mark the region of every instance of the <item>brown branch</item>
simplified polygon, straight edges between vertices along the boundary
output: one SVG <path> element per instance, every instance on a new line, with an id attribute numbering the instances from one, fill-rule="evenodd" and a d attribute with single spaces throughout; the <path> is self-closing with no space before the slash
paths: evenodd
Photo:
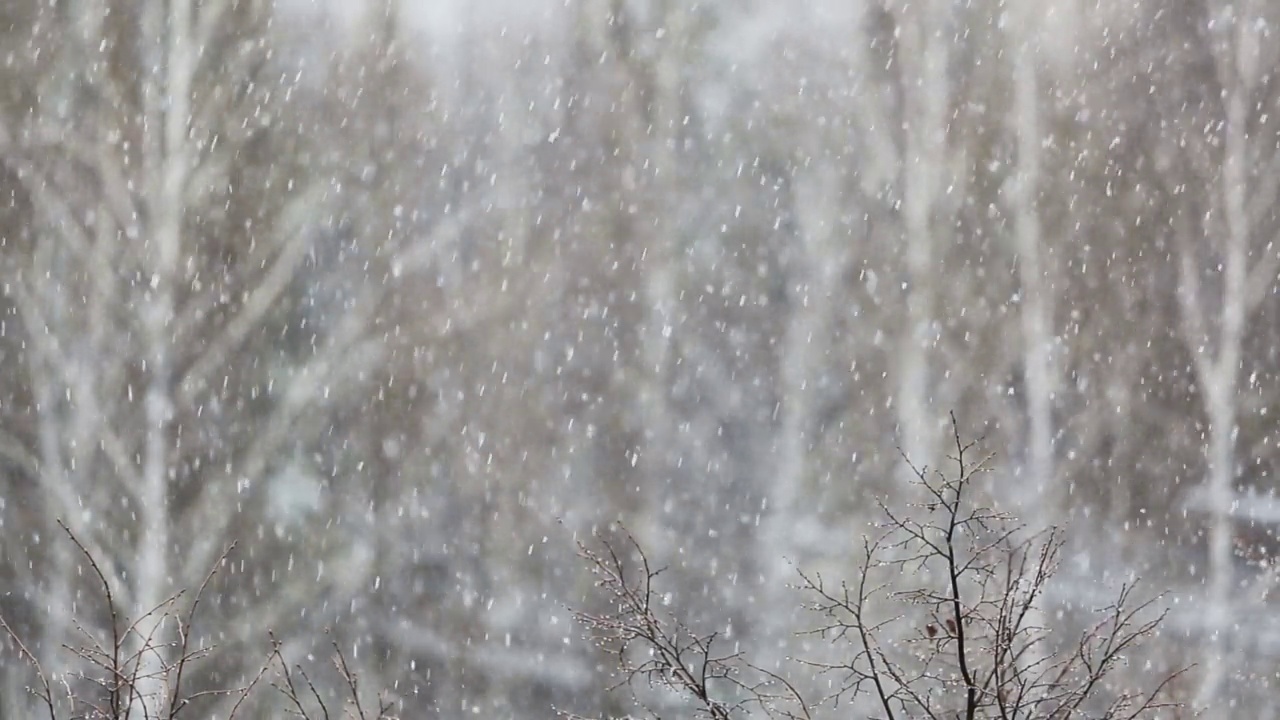
<path id="1" fill-rule="evenodd" d="M 886 720 L 904 717 L 950 719 L 1074 718 L 1087 703 L 1101 703 L 1107 709 L 1099 720 L 1137 720 L 1180 705 L 1166 697 L 1177 672 L 1144 693 L 1108 690 L 1108 681 L 1126 656 L 1155 631 L 1164 618 L 1163 611 L 1144 619 L 1160 598 L 1134 603 L 1133 585 L 1122 586 L 1115 602 L 1102 610 L 1103 616 L 1062 652 L 1051 645 L 1052 629 L 1036 625 L 1047 586 L 1057 570 L 1064 539 L 1057 528 L 1030 534 L 1011 517 L 976 503 L 978 479 L 987 471 L 991 456 L 971 461 L 977 441 L 965 442 L 953 415 L 954 470 L 951 476 L 910 464 L 923 500 L 901 511 L 881 502 L 880 536 L 863 538 L 863 557 L 853 580 L 830 584 L 821 573 L 797 569 L 801 590 L 812 599 L 803 605 L 821 621 L 799 634 L 850 647 L 846 656 L 833 661 L 799 659 L 797 663 L 814 671 L 814 684 L 830 673 L 831 692 L 821 702 L 835 705 L 868 695 Z M 738 653 L 723 659 L 711 655 L 715 634 L 697 635 L 684 626 L 673 610 L 670 620 L 655 614 L 654 583 L 659 575 L 634 537 L 622 530 L 627 556 L 638 558 L 631 568 L 615 544 L 597 534 L 600 551 L 579 543 L 579 549 L 612 611 L 599 614 L 574 612 L 602 648 L 615 657 L 627 686 L 639 678 L 683 693 L 709 718 L 726 718 L 744 706 L 715 701 L 708 685 L 724 678 L 765 709 L 765 716 L 802 717 L 764 702 L 759 685 L 737 679 L 734 670 L 756 669 Z M 764 673 L 764 683 L 778 687 L 808 717 L 802 694 L 805 683 L 784 681 L 778 673 Z M 903 608 L 922 608 L 925 620 Z"/>

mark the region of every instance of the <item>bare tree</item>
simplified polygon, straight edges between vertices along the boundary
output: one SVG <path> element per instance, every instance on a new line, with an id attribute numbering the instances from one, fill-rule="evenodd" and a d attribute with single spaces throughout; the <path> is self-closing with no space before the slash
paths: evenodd
<path id="1" fill-rule="evenodd" d="M 1210 125 L 1188 126 L 1206 120 L 1190 103 L 1183 102 L 1184 117 L 1173 117 L 1171 126 L 1179 130 L 1173 144 L 1164 147 L 1161 158 L 1166 171 L 1182 166 L 1209 186 L 1205 195 L 1189 193 L 1184 176 L 1173 175 L 1169 194 L 1176 199 L 1173 239 L 1177 249 L 1179 332 L 1192 358 L 1195 377 L 1208 424 L 1208 441 L 1204 448 L 1207 475 L 1203 483 L 1208 513 L 1207 613 L 1205 629 L 1213 639 L 1212 661 L 1207 663 L 1197 701 L 1203 707 L 1220 707 L 1224 679 L 1229 671 L 1225 641 L 1236 583 L 1233 544 L 1234 527 L 1233 512 L 1240 460 L 1236 439 L 1239 432 L 1241 380 L 1247 329 L 1254 313 L 1276 281 L 1280 258 L 1270 239 L 1257 237 L 1275 193 L 1273 137 L 1254 133 L 1264 57 L 1261 5 L 1250 2 L 1236 4 L 1209 2 L 1205 8 L 1209 17 L 1208 56 L 1222 99 L 1212 107 Z M 1269 167 L 1256 168 L 1254 158 L 1267 157 Z"/>
<path id="2" fill-rule="evenodd" d="M 757 710 L 767 717 L 808 718 L 823 705 L 867 702 L 886 718 L 1070 718 L 1082 714 L 1110 719 L 1152 717 L 1178 704 L 1168 696 L 1178 672 L 1155 681 L 1149 690 L 1114 688 L 1107 682 L 1165 619 L 1152 600 L 1135 602 L 1133 585 L 1122 586 L 1114 602 L 1098 610 L 1079 637 L 1067 638 L 1038 623 L 1045 592 L 1056 571 L 1062 542 L 1059 531 L 1029 532 L 1010 517 L 980 504 L 988 458 L 974 458 L 976 444 L 963 440 L 955 428 L 952 474 L 946 475 L 911 466 L 923 500 L 898 509 L 881 504 L 884 519 L 877 534 L 864 537 L 863 561 L 851 580 L 832 582 L 819 573 L 798 572 L 805 607 L 817 617 L 817 625 L 803 634 L 830 642 L 834 659 L 799 660 L 816 674 L 812 682 L 787 681 L 778 673 L 753 665 L 742 647 L 717 652 L 718 633 L 693 630 L 662 602 L 664 591 L 654 585 L 662 570 L 653 569 L 643 550 L 627 535 L 621 545 L 597 535 L 601 550 L 582 545 L 581 555 L 595 574 L 607 612 L 579 611 L 578 618 L 605 650 L 616 658 L 621 685 L 633 688 L 660 687 L 674 691 L 704 717 L 735 718 Z M 829 687 L 819 702 L 807 701 L 801 693 L 815 687 Z M 636 705 L 659 717 L 647 698 L 636 694 Z"/>
<path id="3" fill-rule="evenodd" d="M 50 534 L 54 517 L 63 517 L 113 588 L 113 602 L 139 624 L 126 651 L 140 662 L 137 687 L 124 701 L 137 712 L 163 716 L 173 708 L 162 678 L 179 660 L 163 607 L 179 587 L 195 585 L 232 537 L 269 522 L 281 488 L 273 482 L 294 455 L 332 426 L 330 413 L 360 399 L 387 346 L 372 334 L 388 285 L 379 278 L 309 330 L 310 342 L 291 343 L 307 320 L 296 282 L 314 266 L 315 242 L 331 218 L 315 212 L 322 199 L 336 203 L 364 166 L 348 157 L 326 163 L 314 155 L 326 141 L 307 133 L 300 70 L 272 53 L 271 2 L 152 0 L 142 3 L 86 0 L 70 11 L 42 4 L 30 16 L 32 44 L 52 60 L 20 79 L 35 88 L 58 87 L 28 108 L 12 108 L 0 134 L 0 156 L 25 204 L 31 240 L 5 259 L 4 277 L 20 321 L 29 405 L 4 408 L 27 462 L 21 469 L 46 500 L 25 526 L 36 537 Z M 71 602 L 82 589 L 71 553 L 52 542 L 37 575 L 48 579 L 29 602 L 52 609 L 32 650 L 55 679 L 61 676 L 57 649 L 68 640 Z M 284 593 L 257 619 L 269 624 L 309 601 L 305 593 Z M 246 576 L 253 579 L 289 552 L 273 557 L 264 539 Z M 219 578 L 224 600 L 254 590 Z M 224 655 L 219 661 L 242 663 L 244 656 Z"/>
<path id="4" fill-rule="evenodd" d="M 192 705 L 221 696 L 232 700 L 227 717 L 233 719 L 266 672 L 266 665 L 243 686 L 197 690 L 190 689 L 189 667 L 205 659 L 213 649 L 197 640 L 195 618 L 202 604 L 207 604 L 206 593 L 215 574 L 224 567 L 234 545 L 227 548 L 190 598 L 181 590 L 140 615 L 129 617 L 118 601 L 113 585 L 92 553 L 61 520 L 57 523 L 90 569 L 105 608 L 106 628 L 96 628 L 76 619 L 80 642 L 58 649 L 72 658 L 73 671 L 50 675 L 12 626 L 0 616 L 0 626 L 16 648 L 20 659 L 29 664 L 36 680 L 26 690 L 51 720 L 67 717 L 122 720 L 135 715 L 135 709 L 142 706 L 144 716 L 173 720 Z M 165 694 L 164 712 L 156 714 L 144 709 L 157 703 L 143 695 L 159 687 Z M 171 644 L 161 639 L 158 628 L 164 628 L 175 637 Z"/>
<path id="5" fill-rule="evenodd" d="M 649 705 L 655 700 L 642 694 L 644 688 L 673 690 L 682 702 L 691 704 L 697 717 L 725 720 L 756 708 L 771 717 L 806 718 L 810 717 L 800 692 L 778 673 L 752 664 L 739 649 L 721 649 L 719 632 L 699 632 L 683 621 L 675 611 L 665 609 L 665 594 L 654 585 L 663 569 L 652 567 L 643 549 L 627 531 L 619 526 L 621 542 L 608 541 L 603 534 L 597 534 L 600 550 L 579 542 L 580 555 L 591 571 L 609 609 L 599 612 L 575 610 L 576 620 L 591 631 L 594 640 L 603 651 L 615 659 L 621 679 L 613 688 L 629 687 L 635 703 L 657 717 L 663 716 L 660 710 Z M 586 720 L 579 715 L 566 714 L 569 719 Z"/>
<path id="6" fill-rule="evenodd" d="M 240 687 L 190 689 L 190 675 L 216 648 L 197 639 L 196 614 L 209 600 L 205 595 L 218 569 L 225 568 L 235 545 L 227 548 L 191 597 L 181 589 L 160 605 L 134 618 L 122 614 L 114 589 L 98 561 L 64 523 L 58 524 L 90 569 L 108 616 L 105 630 L 76 623 L 83 642 L 60 649 L 72 657 L 76 669 L 53 678 L 14 629 L 1 615 L 0 625 L 22 661 L 28 663 L 36 682 L 25 689 L 51 720 L 63 718 L 92 718 L 100 720 L 128 720 L 142 706 L 144 717 L 171 720 L 223 698 L 223 709 L 218 716 L 233 719 L 246 709 L 270 672 L 276 679 L 269 681 L 285 704 L 285 711 L 307 720 L 333 717 L 341 706 L 344 716 L 356 720 L 395 720 L 391 695 L 381 690 L 373 698 L 338 641 L 331 642 L 336 683 L 317 682 L 317 667 L 288 661 L 283 653 L 284 643 L 268 632 L 271 647 L 257 671 Z M 162 712 L 153 714 L 143 693 L 158 685 L 167 698 Z M 175 639 L 171 646 L 163 646 L 155 627 L 169 627 Z M 335 684 L 343 689 L 336 694 L 329 689 Z"/>

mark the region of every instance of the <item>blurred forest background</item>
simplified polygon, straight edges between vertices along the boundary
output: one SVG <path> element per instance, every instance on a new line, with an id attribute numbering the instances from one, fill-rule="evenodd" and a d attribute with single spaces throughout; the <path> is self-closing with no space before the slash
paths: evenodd
<path id="1" fill-rule="evenodd" d="M 1199 662 L 1186 696 L 1241 717 L 1275 717 L 1280 628 L 1267 604 L 1280 405 L 1278 5 L 1264 0 L 806 0 L 607 0 L 290 2 L 262 0 L 9 0 L 0 6 L 0 608 L 52 673 L 75 661 L 58 647 L 106 622 L 99 593 L 54 521 L 61 517 L 102 563 L 124 607 L 135 613 L 200 582 L 229 541 L 241 543 L 212 589 L 199 637 L 218 649 L 191 671 L 200 687 L 238 682 L 257 671 L 273 628 L 290 658 L 325 658 L 326 626 L 350 652 L 366 688 L 391 687 L 406 717 L 554 717 L 553 709 L 617 714 L 607 668 L 564 607 L 591 603 L 591 586 L 571 538 L 622 519 L 667 571 L 673 605 L 767 662 L 792 653 L 788 633 L 801 627 L 790 562 L 837 577 L 853 568 L 877 498 L 898 498 L 907 473 L 898 446 L 920 466 L 944 462 L 951 411 L 998 456 L 991 500 L 1035 526 L 1069 522 L 1071 555 L 1046 617 L 1061 624 L 1136 575 L 1174 607 L 1150 661 Z M 8 648 L 0 666 L 0 716 L 28 718 L 30 672 Z M 226 716 L 214 698 L 201 716 Z"/>

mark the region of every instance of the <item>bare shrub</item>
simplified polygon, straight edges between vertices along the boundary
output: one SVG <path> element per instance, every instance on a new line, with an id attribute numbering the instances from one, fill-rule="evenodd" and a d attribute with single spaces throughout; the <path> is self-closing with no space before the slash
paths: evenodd
<path id="1" fill-rule="evenodd" d="M 621 529 L 620 541 L 596 532 L 594 544 L 579 543 L 580 555 L 595 576 L 606 612 L 574 611 L 599 646 L 616 659 L 620 680 L 614 688 L 629 687 L 635 707 L 657 718 L 640 687 L 665 689 L 684 698 L 698 716 L 722 720 L 759 713 L 770 718 L 811 718 L 822 708 L 842 709 L 855 702 L 869 702 L 888 720 L 907 718 L 986 720 L 1094 718 L 1101 720 L 1152 718 L 1162 710 L 1180 707 L 1169 691 L 1180 670 L 1139 691 L 1116 686 L 1116 675 L 1165 618 L 1155 600 L 1137 601 L 1133 585 L 1122 586 L 1112 604 L 1095 610 L 1091 624 L 1076 636 L 1056 633 L 1043 622 L 1045 592 L 1058 567 L 1063 541 L 1059 528 L 1031 533 L 1011 516 L 977 502 L 979 480 L 989 467 L 990 456 L 974 459 L 976 443 L 963 441 L 953 416 L 954 450 L 950 475 L 912 466 L 919 501 L 899 509 L 879 502 L 882 519 L 864 539 L 861 561 L 853 578 L 834 582 L 815 572 L 798 571 L 802 602 L 817 624 L 798 634 L 826 640 L 836 660 L 796 660 L 815 682 L 803 684 L 752 664 L 741 651 L 717 652 L 716 635 L 695 633 L 662 601 L 663 591 L 655 585 L 660 575 L 632 535 Z M 832 689 L 811 701 L 802 696 L 802 689 L 823 685 Z"/>
<path id="2" fill-rule="evenodd" d="M 58 522 L 69 539 L 79 549 L 96 577 L 108 618 L 104 631 L 95 632 L 77 619 L 75 625 L 84 642 L 62 647 L 78 661 L 78 669 L 60 677 L 49 674 L 11 625 L 0 616 L 0 628 L 6 633 L 21 658 L 32 667 L 35 683 L 28 689 L 50 720 L 176 720 L 203 700 L 233 698 L 227 719 L 239 718 L 269 672 L 275 675 L 270 685 L 278 691 L 290 716 L 311 720 L 345 718 L 351 720 L 397 720 L 391 711 L 395 703 L 383 692 L 371 702 L 337 641 L 331 642 L 338 689 L 336 696 L 320 689 L 310 670 L 285 658 L 280 640 L 269 634 L 270 648 L 255 675 L 246 684 L 222 689 L 190 690 L 185 683 L 192 663 L 209 657 L 217 646 L 192 647 L 197 612 L 214 577 L 234 548 L 234 543 L 224 551 L 188 603 L 184 591 L 177 592 L 160 605 L 132 619 L 120 610 L 116 594 L 97 560 L 64 523 Z M 160 639 L 159 633 L 167 631 L 172 640 Z"/>
<path id="3" fill-rule="evenodd" d="M 272 650 L 267 664 L 276 670 L 277 678 L 272 684 L 285 698 L 290 715 L 307 720 L 328 720 L 332 717 L 341 717 L 353 720 L 397 720 L 397 716 L 391 714 L 395 704 L 385 692 L 380 692 L 372 704 L 365 698 L 357 673 L 352 669 L 343 651 L 337 641 L 330 643 L 334 651 L 333 665 L 339 676 L 345 697 L 340 698 L 344 708 L 341 716 L 332 711 L 329 703 L 306 668 L 300 664 L 290 664 L 281 653 L 282 643 L 273 636 L 271 640 Z"/>
<path id="4" fill-rule="evenodd" d="M 244 686 L 215 690 L 190 691 L 183 685 L 189 665 L 209 655 L 213 646 L 193 648 L 191 642 L 197 613 L 205 593 L 218 570 L 235 547 L 228 545 L 188 603 L 185 591 L 179 591 L 134 619 L 124 616 L 115 593 L 99 562 L 61 519 L 57 523 L 83 555 L 98 582 L 108 618 L 105 633 L 95 632 L 77 619 L 72 620 L 83 639 L 80 645 L 62 647 L 78 659 L 80 668 L 63 677 L 51 678 L 6 620 L 0 616 L 0 626 L 15 645 L 20 656 L 33 667 L 37 685 L 28 689 L 52 720 L 62 717 L 116 720 L 132 717 L 174 719 L 198 700 L 218 696 L 239 696 L 243 701 L 263 677 L 261 672 Z M 171 627 L 173 640 L 163 640 L 158 635 Z M 237 702 L 230 717 L 234 717 L 241 704 Z"/>
<path id="5" fill-rule="evenodd" d="M 625 545 L 621 547 L 597 533 L 595 537 L 601 541 L 599 551 L 579 542 L 580 556 L 587 562 L 612 609 L 605 613 L 574 611 L 576 620 L 590 629 L 599 648 L 616 658 L 623 680 L 609 689 L 633 688 L 637 680 L 649 686 L 669 689 L 693 701 L 698 717 L 726 720 L 755 708 L 764 711 L 769 717 L 810 718 L 807 708 L 798 690 L 780 675 L 749 663 L 741 652 L 718 650 L 718 633 L 701 634 L 693 630 L 674 613 L 661 610 L 665 604 L 654 583 L 663 570 L 652 568 L 643 549 L 630 533 L 619 527 Z M 570 720 L 586 720 L 581 716 L 564 713 Z M 644 701 L 633 692 L 635 702 L 643 707 Z"/>

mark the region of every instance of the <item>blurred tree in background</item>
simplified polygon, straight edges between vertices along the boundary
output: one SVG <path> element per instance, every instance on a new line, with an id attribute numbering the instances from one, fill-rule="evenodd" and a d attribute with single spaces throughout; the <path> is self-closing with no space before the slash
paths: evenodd
<path id="1" fill-rule="evenodd" d="M 270 627 L 290 660 L 324 652 L 328 626 L 369 687 L 390 687 L 403 716 L 607 714 L 594 653 L 564 610 L 590 589 L 558 522 L 579 533 L 621 519 L 669 569 L 673 604 L 770 663 L 793 654 L 792 563 L 814 571 L 855 567 L 875 498 L 909 499 L 897 447 L 925 465 L 945 452 L 947 410 L 1001 451 L 991 497 L 1038 527 L 1073 520 L 1046 617 L 1064 626 L 1136 572 L 1177 601 L 1151 651 L 1174 664 L 1191 656 L 1216 672 L 1191 674 L 1203 704 L 1266 717 L 1280 634 L 1267 605 L 1276 452 L 1277 286 L 1275 7 L 1259 0 L 1114 3 L 1044 2 L 698 2 L 631 0 L 316 3 L 256 0 L 17 0 L 0 6 L 0 548 L 1 609 L 50 671 L 65 672 L 75 620 L 100 633 L 106 618 L 78 554 L 57 539 L 61 517 L 99 560 L 134 615 L 201 581 L 228 542 L 241 542 L 195 629 L 216 650 L 191 682 L 220 688 L 260 668 Z M 24 717 L 23 667 L 5 655 L 1 714 Z"/>

